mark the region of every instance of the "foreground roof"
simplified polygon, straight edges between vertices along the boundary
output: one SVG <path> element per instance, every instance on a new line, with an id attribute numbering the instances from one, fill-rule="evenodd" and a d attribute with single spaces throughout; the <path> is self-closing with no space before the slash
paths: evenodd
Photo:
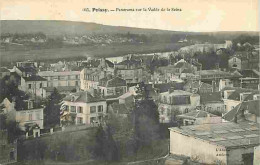
<path id="1" fill-rule="evenodd" d="M 237 124 L 236 123 L 228 122 L 223 122 L 225 123 L 212 124 L 192 125 L 188 126 L 184 126 L 180 128 L 176 127 L 169 128 L 170 131 L 176 132 L 185 136 L 188 136 L 203 140 L 213 144 L 223 146 L 229 148 L 238 148 L 246 146 L 256 146 L 260 144 L 259 137 L 259 124 L 257 123 L 253 123 L 245 122 Z"/>

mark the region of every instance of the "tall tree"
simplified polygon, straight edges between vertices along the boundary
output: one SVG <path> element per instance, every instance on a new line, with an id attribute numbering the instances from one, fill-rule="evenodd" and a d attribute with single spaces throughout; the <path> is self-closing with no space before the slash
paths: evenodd
<path id="1" fill-rule="evenodd" d="M 61 96 L 56 88 L 54 88 L 54 90 L 52 94 L 48 97 L 46 103 L 45 102 L 44 115 L 44 123 L 46 127 L 53 127 L 60 124 L 60 105 L 59 105 L 62 100 L 62 96 Z"/>
<path id="2" fill-rule="evenodd" d="M 134 133 L 134 137 L 136 140 L 137 146 L 139 147 L 143 145 L 150 145 L 152 141 L 157 139 L 159 136 L 159 114 L 157 110 L 157 107 L 153 100 L 150 100 L 146 99 L 148 100 L 141 100 L 137 101 L 132 115 L 133 115 Z"/>

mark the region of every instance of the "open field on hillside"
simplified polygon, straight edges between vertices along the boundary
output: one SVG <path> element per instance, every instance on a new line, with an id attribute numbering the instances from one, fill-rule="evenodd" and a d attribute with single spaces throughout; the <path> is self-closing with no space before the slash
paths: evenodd
<path id="1" fill-rule="evenodd" d="M 127 45 L 120 45 L 112 46 L 114 45 L 99 46 L 76 46 L 66 47 L 51 49 L 29 50 L 9 51 L 0 50 L 0 54 L 1 58 L 0 60 L 2 63 L 9 62 L 13 62 L 23 60 L 40 60 L 45 61 L 43 60 L 62 59 L 69 59 L 87 57 L 112 57 L 124 55 L 131 53 L 145 53 L 162 52 L 178 50 L 179 48 L 184 46 L 184 44 L 176 43 L 160 43 L 156 44 L 143 44 L 135 45 L 131 44 Z"/>

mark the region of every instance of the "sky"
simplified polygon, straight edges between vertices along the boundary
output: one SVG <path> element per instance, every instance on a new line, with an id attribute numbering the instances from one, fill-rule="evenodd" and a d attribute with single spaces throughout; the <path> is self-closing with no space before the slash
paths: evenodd
<path id="1" fill-rule="evenodd" d="M 178 0 L 0 0 L 0 16 L 1 20 L 61 20 L 87 22 L 93 22 L 108 25 L 158 29 L 178 31 L 195 31 L 199 32 L 212 31 L 259 31 L 259 21 L 258 0 Z M 176 8 L 183 10 L 181 11 L 148 11 L 122 12 L 90 12 L 82 11 L 83 8 L 88 8 L 92 11 L 92 8 L 99 8 L 113 10 L 117 8 L 126 9 L 137 9 L 150 8 L 159 8 L 157 9 Z"/>

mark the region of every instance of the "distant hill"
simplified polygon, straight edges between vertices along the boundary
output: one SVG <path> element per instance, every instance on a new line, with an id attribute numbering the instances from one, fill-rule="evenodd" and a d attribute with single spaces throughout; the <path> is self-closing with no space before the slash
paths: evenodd
<path id="1" fill-rule="evenodd" d="M 242 34 L 253 35 L 259 35 L 259 32 L 202 32 L 204 33 L 198 32 L 188 32 L 172 31 L 152 29 L 147 29 L 127 27 L 117 26 L 111 26 L 93 23 L 81 22 L 66 21 L 44 20 L 0 20 L 1 27 L 0 28 L 1 33 L 33 33 L 42 32 L 49 36 L 62 36 L 66 35 L 71 36 L 77 35 L 94 34 L 113 34 L 120 33 L 118 34 L 131 33 L 135 34 L 156 35 L 180 35 L 184 36 L 187 35 L 192 36 L 201 35 L 205 35 L 213 37 L 216 37 L 220 39 L 232 39 Z"/>

